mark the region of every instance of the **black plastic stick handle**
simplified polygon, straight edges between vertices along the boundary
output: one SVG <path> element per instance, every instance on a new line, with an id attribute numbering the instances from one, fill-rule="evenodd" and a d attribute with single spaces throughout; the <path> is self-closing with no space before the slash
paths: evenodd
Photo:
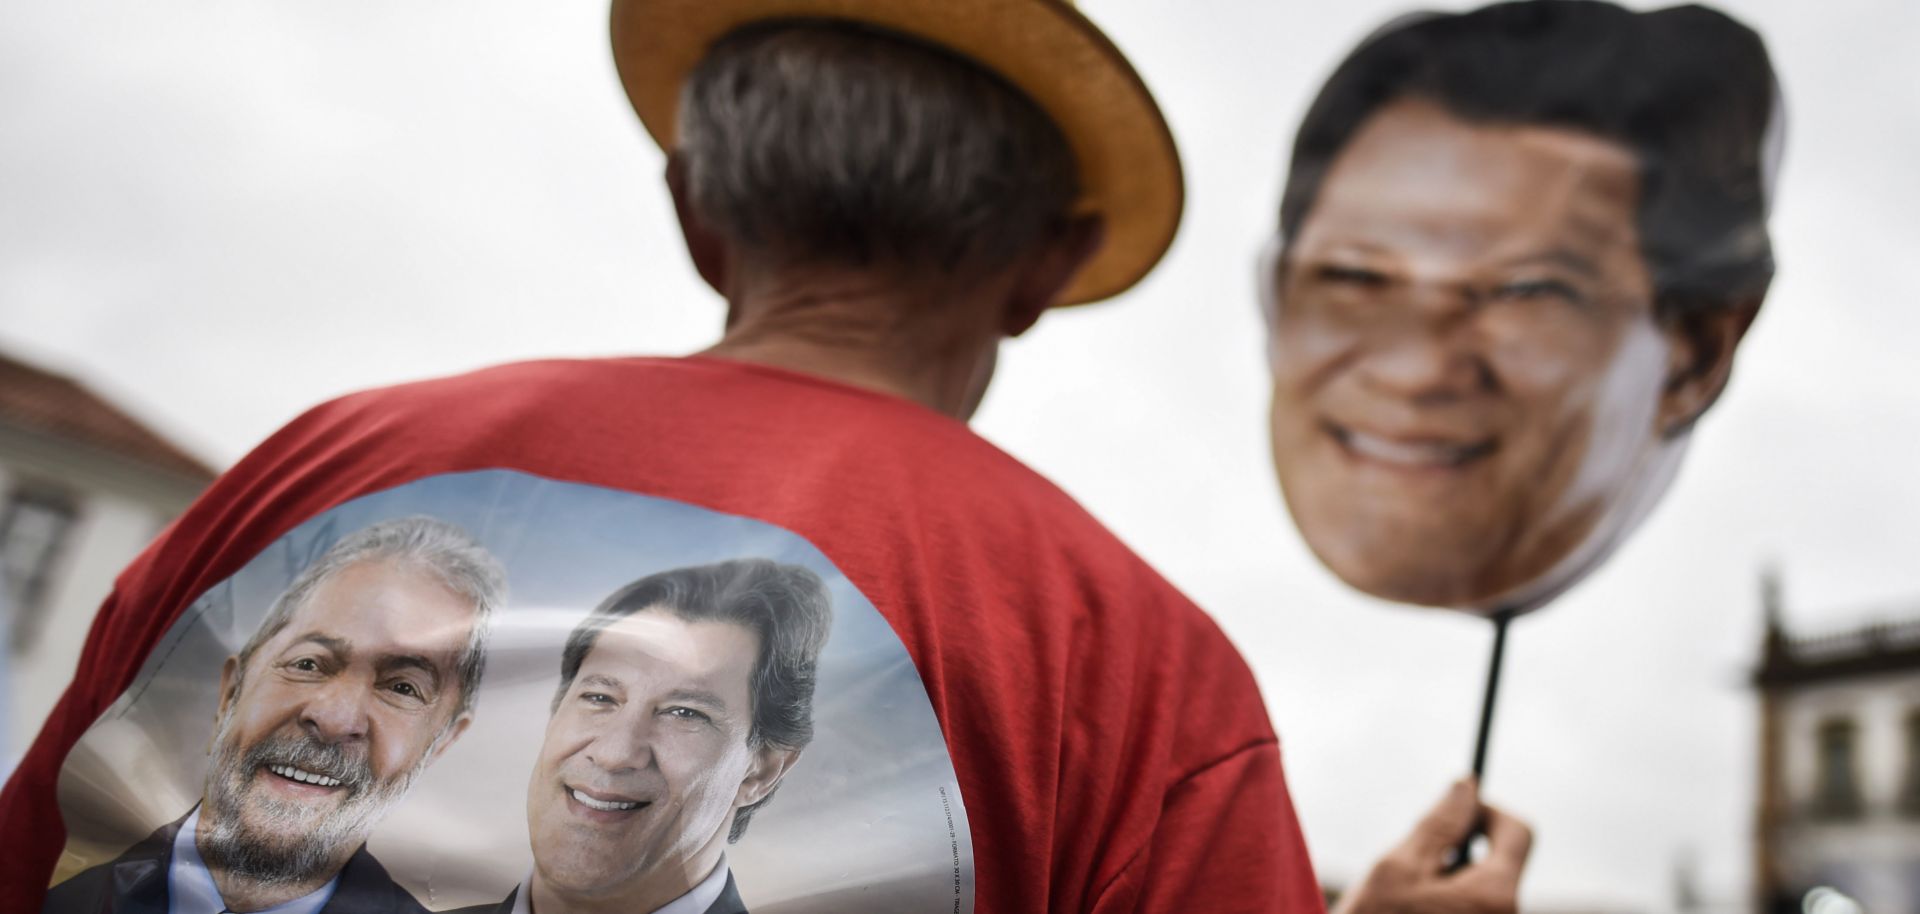
<path id="1" fill-rule="evenodd" d="M 1494 639 L 1474 753 L 1472 771 L 1476 782 L 1483 787 L 1485 782 L 1486 768 L 1492 725 L 1503 664 L 1508 628 L 1514 613 L 1509 610 L 1493 613 Z M 1455 850 L 1454 858 L 1448 867 L 1449 871 L 1458 870 L 1471 862 L 1471 845 L 1482 832 L 1484 826 L 1477 824 L 1474 828 Z"/>
<path id="2" fill-rule="evenodd" d="M 1474 754 L 1472 771 L 1476 781 L 1484 784 L 1488 751 L 1497 695 L 1502 669 L 1509 624 L 1512 618 L 1512 613 L 1504 611 L 1495 614 L 1492 618 L 1495 633 Z"/>

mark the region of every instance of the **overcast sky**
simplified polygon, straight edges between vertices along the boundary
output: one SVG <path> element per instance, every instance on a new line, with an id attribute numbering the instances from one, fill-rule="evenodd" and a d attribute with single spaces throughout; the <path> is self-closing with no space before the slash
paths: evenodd
<path id="1" fill-rule="evenodd" d="M 368 2 L 9 3 L 0 35 L 0 347 L 84 378 L 215 463 L 231 461 L 302 408 L 345 391 L 537 356 L 690 352 L 716 337 L 722 307 L 686 264 L 658 178 L 663 164 L 621 96 L 606 49 L 604 4 L 475 2 L 426 6 Z M 1755 708 L 1744 683 L 1758 643 L 1757 568 L 1770 559 L 1784 568 L 1792 624 L 1818 630 L 1920 610 L 1920 399 L 1912 353 L 1920 343 L 1920 180 L 1920 5 L 1904 0 L 1724 3 L 1768 38 L 1791 106 L 1788 144 L 1774 229 L 1782 270 L 1722 402 L 1702 425 L 1679 482 L 1632 543 L 1560 603 L 1517 624 L 1490 774 L 1490 795 L 1534 821 L 1539 839 L 1525 890 L 1530 903 L 1665 910 L 1676 857 L 1696 856 L 1708 895 L 1735 900 L 1747 886 Z M 1312 90 L 1354 41 L 1406 5 L 1088 0 L 1082 5 L 1131 56 L 1167 111 L 1185 156 L 1189 197 L 1182 237 L 1156 274 L 1121 300 L 1053 316 L 1009 348 L 976 427 L 1064 486 L 1222 622 L 1258 671 L 1283 739 L 1293 792 L 1323 878 L 1350 880 L 1395 840 L 1468 761 L 1488 633 L 1475 619 L 1379 604 L 1348 591 L 1310 559 L 1285 516 L 1267 465 L 1261 330 L 1253 301 L 1252 258 L 1272 226 L 1283 148 Z"/>

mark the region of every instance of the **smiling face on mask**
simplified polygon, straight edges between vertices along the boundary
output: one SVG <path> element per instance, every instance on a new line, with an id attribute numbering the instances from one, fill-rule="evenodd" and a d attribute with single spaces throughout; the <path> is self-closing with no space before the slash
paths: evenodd
<path id="1" fill-rule="evenodd" d="M 1632 150 L 1606 139 L 1561 128 L 1467 122 L 1426 101 L 1408 99 L 1386 105 L 1369 118 L 1335 159 L 1308 214 L 1272 272 L 1273 455 L 1288 506 L 1311 549 L 1335 574 L 1362 591 L 1399 602 L 1488 610 L 1525 607 L 1535 593 L 1563 588 L 1624 534 L 1670 479 L 1685 425 L 1703 405 L 1692 386 L 1675 379 L 1698 355 L 1680 326 L 1659 320 L 1635 222 L 1641 175 Z"/>

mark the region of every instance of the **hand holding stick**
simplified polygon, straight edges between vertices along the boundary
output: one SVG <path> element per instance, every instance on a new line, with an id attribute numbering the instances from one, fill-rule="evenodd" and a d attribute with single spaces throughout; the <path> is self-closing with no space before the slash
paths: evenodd
<path id="1" fill-rule="evenodd" d="M 1451 914 L 1511 914 L 1517 910 L 1518 886 L 1532 843 L 1531 830 L 1523 822 L 1480 801 L 1477 784 L 1470 778 L 1457 782 L 1403 842 L 1375 865 L 1363 882 L 1340 900 L 1335 914 L 1395 914 L 1399 912 L 1447 912 Z M 1485 860 L 1456 865 L 1448 860 L 1458 843 L 1483 830 L 1490 848 Z"/>

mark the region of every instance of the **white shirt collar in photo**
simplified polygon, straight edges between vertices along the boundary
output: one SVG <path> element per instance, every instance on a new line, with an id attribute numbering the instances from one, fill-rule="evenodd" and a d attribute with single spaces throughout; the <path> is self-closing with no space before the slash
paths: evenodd
<path id="1" fill-rule="evenodd" d="M 719 898 L 726 887 L 729 870 L 724 855 L 710 874 L 688 892 L 650 914 L 704 914 Z M 512 914 L 532 914 L 530 897 L 533 875 L 530 871 L 516 892 Z"/>
<path id="2" fill-rule="evenodd" d="M 222 914 L 227 908 L 211 875 L 197 849 L 196 835 L 200 809 L 197 805 L 181 826 L 174 839 L 167 877 L 170 914 Z M 315 892 L 257 913 L 262 914 L 316 914 L 330 899 L 339 882 L 338 874 Z"/>

